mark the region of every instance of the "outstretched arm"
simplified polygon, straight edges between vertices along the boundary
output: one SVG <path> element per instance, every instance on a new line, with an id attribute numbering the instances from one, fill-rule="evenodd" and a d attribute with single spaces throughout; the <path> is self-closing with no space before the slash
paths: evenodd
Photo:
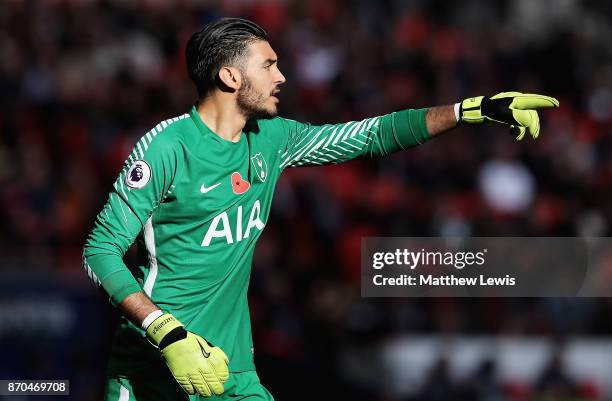
<path id="1" fill-rule="evenodd" d="M 517 92 L 503 92 L 491 97 L 480 96 L 466 99 L 454 105 L 438 106 L 425 109 L 410 109 L 398 111 L 387 115 L 339 124 L 328 124 L 318 126 L 280 118 L 273 120 L 278 124 L 284 141 L 281 157 L 280 168 L 340 163 L 361 157 L 379 157 L 397 151 L 422 144 L 433 137 L 464 123 L 468 124 L 491 122 L 505 125 L 517 134 L 516 139 L 521 141 L 527 132 L 535 139 L 539 135 L 540 125 L 537 108 L 558 107 L 559 103 L 555 98 L 534 94 L 525 94 Z"/>

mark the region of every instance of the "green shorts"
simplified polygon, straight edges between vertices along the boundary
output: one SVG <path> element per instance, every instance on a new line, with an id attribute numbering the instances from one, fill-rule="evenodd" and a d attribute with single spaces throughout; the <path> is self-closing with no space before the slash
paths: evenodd
<path id="1" fill-rule="evenodd" d="M 170 375 L 163 377 L 142 377 L 134 378 L 112 377 L 107 378 L 104 401 L 213 401 L 228 400 L 237 401 L 245 399 L 256 401 L 273 401 L 274 399 L 268 390 L 260 382 L 256 371 L 249 371 L 237 373 L 230 373 L 230 379 L 224 384 L 225 390 L 221 396 L 204 397 L 195 395 L 189 397 L 178 385 Z"/>

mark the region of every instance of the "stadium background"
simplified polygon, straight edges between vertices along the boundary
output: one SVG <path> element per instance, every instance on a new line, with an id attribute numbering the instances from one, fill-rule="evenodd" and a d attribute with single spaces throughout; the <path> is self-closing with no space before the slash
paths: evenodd
<path id="1" fill-rule="evenodd" d="M 183 55 L 185 40 L 204 23 L 225 15 L 252 18 L 268 31 L 287 80 L 281 91 L 281 115 L 314 123 L 349 121 L 401 109 L 451 103 L 468 96 L 513 89 L 557 96 L 562 108 L 545 114 L 541 139 L 516 143 L 497 126 L 463 128 L 420 147 L 379 160 L 288 171 L 279 182 L 270 220 L 257 248 L 250 294 L 257 366 L 263 382 L 279 400 L 336 399 L 385 400 L 612 400 L 611 303 L 610 299 L 362 299 L 359 295 L 359 239 L 365 235 L 609 236 L 612 217 L 612 3 L 605 1 L 547 0 L 488 1 L 232 0 L 217 2 L 189 0 L 35 0 L 2 0 L 0 12 L 0 214 L 0 379 L 71 378 L 72 400 L 100 400 L 105 361 L 115 317 L 107 301 L 91 285 L 80 267 L 81 247 L 123 161 L 135 141 L 159 120 L 185 112 L 196 95 L 186 77 Z"/>

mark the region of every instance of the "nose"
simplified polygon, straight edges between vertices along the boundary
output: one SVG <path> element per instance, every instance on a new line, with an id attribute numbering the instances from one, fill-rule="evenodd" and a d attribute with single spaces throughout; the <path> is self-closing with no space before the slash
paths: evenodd
<path id="1" fill-rule="evenodd" d="M 282 84 L 286 82 L 286 79 L 282 73 L 278 69 L 278 74 L 276 78 L 276 83 L 278 84 Z"/>

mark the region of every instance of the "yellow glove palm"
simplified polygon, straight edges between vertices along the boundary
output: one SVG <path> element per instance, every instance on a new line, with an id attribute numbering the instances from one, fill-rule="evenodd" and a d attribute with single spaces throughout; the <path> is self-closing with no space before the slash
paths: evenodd
<path id="1" fill-rule="evenodd" d="M 468 123 L 481 123 L 487 121 L 491 121 L 509 125 L 513 131 L 517 133 L 516 140 L 522 140 L 527 130 L 534 139 L 538 137 L 540 130 L 540 123 L 537 108 L 559 107 L 559 101 L 555 98 L 543 95 L 514 92 L 503 92 L 488 98 L 482 96 L 465 99 L 461 104 L 460 113 L 461 121 Z"/>
<path id="2" fill-rule="evenodd" d="M 229 378 L 228 365 L 229 361 L 225 353 L 218 347 L 214 346 L 201 337 L 184 329 L 183 325 L 170 314 L 164 314 L 156 319 L 147 329 L 147 337 L 154 345 L 158 347 L 170 371 L 177 382 L 188 395 L 198 394 L 203 396 L 220 395 L 224 392 L 224 384 Z"/>

